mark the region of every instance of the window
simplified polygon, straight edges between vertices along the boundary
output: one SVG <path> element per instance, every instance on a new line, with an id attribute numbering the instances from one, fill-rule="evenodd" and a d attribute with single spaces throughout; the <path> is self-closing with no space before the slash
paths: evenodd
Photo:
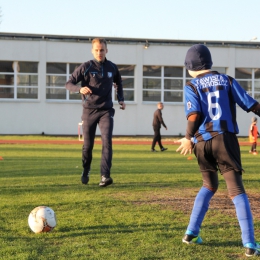
<path id="1" fill-rule="evenodd" d="M 235 77 L 239 84 L 254 98 L 258 101 L 260 102 L 260 70 L 259 68 L 255 69 L 251 68 L 236 68 L 235 71 Z"/>
<path id="2" fill-rule="evenodd" d="M 212 71 L 216 71 L 222 74 L 226 74 L 226 68 L 224 67 L 212 67 Z"/>
<path id="3" fill-rule="evenodd" d="M 51 100 L 81 100 L 81 96 L 77 93 L 71 92 L 65 89 L 65 85 L 73 71 L 81 64 L 77 63 L 47 63 L 47 67 L 46 72 L 47 70 L 46 81 L 46 99 Z M 125 101 L 134 101 L 134 65 L 118 65 L 118 68 L 121 74 L 123 85 Z M 117 100 L 115 92 L 113 88 L 114 95 L 113 93 L 114 100 Z M 79 82 L 78 85 L 81 86 L 81 82 Z"/>
<path id="4" fill-rule="evenodd" d="M 73 72 L 80 64 L 76 63 L 47 63 L 46 73 L 46 99 L 51 100 L 81 100 L 81 96 L 77 93 L 73 93 L 66 90 L 65 85 L 70 76 Z M 82 84 L 79 81 L 78 85 Z"/>
<path id="5" fill-rule="evenodd" d="M 38 62 L 6 61 L 0 61 L 0 99 L 38 99 Z"/>
<path id="6" fill-rule="evenodd" d="M 117 65 L 117 66 L 122 78 L 122 82 L 124 94 L 124 97 L 125 101 L 134 101 L 135 97 L 134 96 L 134 72 L 135 66 L 133 65 Z M 116 92 L 113 96 L 115 97 L 114 100 L 117 100 L 116 96 Z"/>
<path id="7" fill-rule="evenodd" d="M 183 87 L 184 77 L 183 73 L 184 73 L 183 67 L 159 66 L 143 66 L 143 101 L 168 102 L 183 102 Z"/>

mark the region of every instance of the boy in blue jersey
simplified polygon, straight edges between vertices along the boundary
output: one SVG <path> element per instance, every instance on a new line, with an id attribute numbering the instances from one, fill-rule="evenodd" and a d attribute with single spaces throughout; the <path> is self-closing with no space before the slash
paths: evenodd
<path id="1" fill-rule="evenodd" d="M 212 62 L 210 51 L 205 45 L 200 44 L 196 44 L 189 49 L 186 55 L 185 62 L 186 68 L 193 79 L 185 85 L 185 112 L 188 119 L 186 133 L 185 137 L 179 140 L 181 144 L 177 151 L 184 155 L 191 153 L 193 149 L 198 161 L 203 180 L 203 185 L 196 197 L 188 226 L 182 241 L 187 244 L 196 243 L 200 244 L 203 241 L 199 235 L 201 225 L 209 206 L 210 201 L 218 188 L 218 169 L 225 180 L 229 195 L 234 204 L 242 235 L 242 243 L 246 250 L 245 254 L 249 257 L 255 255 L 260 256 L 260 245 L 255 241 L 253 219 L 248 198 L 243 185 L 242 176 L 242 166 L 241 162 L 240 149 L 236 134 L 239 132 L 236 120 L 236 103 L 247 112 L 251 111 L 260 116 L 260 107 L 259 103 L 246 93 L 234 78 L 211 70 Z"/>

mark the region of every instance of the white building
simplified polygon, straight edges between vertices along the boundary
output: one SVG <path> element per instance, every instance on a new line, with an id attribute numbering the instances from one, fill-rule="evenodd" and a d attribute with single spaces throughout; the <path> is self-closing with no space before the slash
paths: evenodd
<path id="1" fill-rule="evenodd" d="M 124 85 L 124 93 L 127 107 L 125 111 L 120 110 L 116 99 L 114 105 L 116 110 L 115 119 L 114 135 L 123 135 L 153 135 L 152 123 L 153 113 L 156 109 L 156 104 L 161 100 L 164 104 L 163 117 L 169 131 L 162 129 L 162 134 L 169 136 L 185 135 L 186 121 L 184 110 L 184 98 L 183 91 L 185 83 L 189 78 L 184 67 L 184 58 L 189 47 L 197 43 L 205 43 L 211 51 L 213 62 L 213 68 L 236 78 L 247 91 L 256 99 L 260 101 L 260 50 L 257 42 L 245 42 L 195 41 L 113 38 L 105 38 L 108 42 L 108 51 L 107 58 L 117 64 L 121 72 Z M 77 135 L 78 124 L 81 120 L 82 107 L 79 94 L 69 93 L 65 88 L 65 83 L 76 66 L 92 58 L 91 49 L 91 41 L 94 37 L 84 37 L 26 34 L 0 33 L 0 134 L 39 134 L 43 132 L 48 135 Z M 238 120 L 240 131 L 239 136 L 247 136 L 249 127 L 253 114 L 244 112 L 238 107 Z"/>

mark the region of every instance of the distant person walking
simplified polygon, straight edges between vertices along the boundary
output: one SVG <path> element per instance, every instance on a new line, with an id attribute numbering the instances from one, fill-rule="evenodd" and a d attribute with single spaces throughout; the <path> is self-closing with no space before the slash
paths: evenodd
<path id="1" fill-rule="evenodd" d="M 167 131 L 167 127 L 164 122 L 162 117 L 162 113 L 161 110 L 163 110 L 164 106 L 162 102 L 160 102 L 157 104 L 157 108 L 158 108 L 154 113 L 153 120 L 153 124 L 152 124 L 154 132 L 154 136 L 151 149 L 151 152 L 158 152 L 155 150 L 155 146 L 158 141 L 158 144 L 162 152 L 167 150 L 169 148 L 164 148 L 161 142 L 161 136 L 160 129 L 162 124 L 165 128 Z"/>
<path id="2" fill-rule="evenodd" d="M 253 117 L 252 120 L 252 124 L 250 125 L 249 136 L 249 140 L 252 145 L 251 144 L 251 149 L 252 150 L 248 151 L 254 155 L 257 155 L 257 149 L 256 151 L 257 143 L 257 139 L 259 134 L 257 124 L 256 126 L 257 122 L 257 118 L 255 117 Z"/>

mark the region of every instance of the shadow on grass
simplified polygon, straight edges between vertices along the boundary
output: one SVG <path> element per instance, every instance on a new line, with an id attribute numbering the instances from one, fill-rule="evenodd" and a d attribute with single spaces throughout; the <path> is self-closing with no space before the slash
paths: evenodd
<path id="1" fill-rule="evenodd" d="M 80 227 L 82 228 L 76 230 L 70 227 L 69 228 L 63 227 L 59 227 L 58 233 L 59 231 L 59 237 L 90 235 L 104 236 L 102 235 L 107 234 L 119 234 L 119 233 L 123 234 L 127 234 L 141 232 L 161 232 L 165 231 L 170 238 L 170 236 L 168 232 L 179 231 L 183 233 L 184 227 L 172 227 L 168 224 L 154 223 L 152 224 L 128 225 L 123 224 L 113 225 L 100 225 L 94 226 Z M 65 234 L 68 231 L 68 235 Z M 64 234 L 65 235 L 60 234 L 60 233 L 64 233 Z M 160 233 L 161 236 L 164 233 Z"/>
<path id="2" fill-rule="evenodd" d="M 187 189 L 196 186 L 198 187 L 193 189 L 196 191 L 200 188 L 200 184 L 198 184 L 198 181 L 184 181 L 164 182 L 160 181 L 156 182 L 139 182 L 119 183 L 114 183 L 113 185 L 106 187 L 99 187 L 98 183 L 85 185 L 81 184 L 80 181 L 71 184 L 63 183 L 58 184 L 58 177 L 51 180 L 47 178 L 46 179 L 36 178 L 36 177 L 31 180 L 28 179 L 27 184 L 21 184 L 18 177 L 13 180 L 10 178 L 3 182 L 3 186 L 0 185 L 0 189 L 2 194 L 7 195 L 15 195 L 24 194 L 25 192 L 38 193 L 36 194 L 56 192 L 54 193 L 64 193 L 64 191 L 72 193 L 81 191 L 92 192 L 96 192 L 98 191 L 107 193 L 108 192 L 123 191 L 144 190 L 163 188 L 181 188 L 185 187 Z"/>
<path id="3" fill-rule="evenodd" d="M 170 238 L 174 235 L 168 232 L 179 231 L 183 233 L 184 228 L 177 227 L 172 227 L 168 224 L 154 223 L 152 224 L 128 225 L 121 224 L 115 225 L 107 225 L 85 226 L 81 226 L 80 228 L 66 227 L 59 226 L 59 227 L 48 233 L 34 234 L 28 227 L 28 232 L 24 235 L 19 234 L 16 236 L 11 236 L 7 233 L 0 234 L 0 238 L 9 241 L 15 241 L 18 237 L 19 239 L 22 237 L 26 239 L 27 235 L 32 236 L 42 237 L 43 238 L 48 237 L 48 239 L 57 239 L 57 235 L 60 238 L 84 236 L 88 235 L 89 236 L 91 235 L 92 238 L 97 237 L 105 237 L 110 236 L 116 234 L 132 234 L 140 232 L 160 232 L 160 236 L 167 237 L 165 238 Z M 30 237 L 28 237 L 28 240 L 30 240 Z M 162 232 L 165 231 L 165 233 Z"/>
<path id="4" fill-rule="evenodd" d="M 176 231 L 179 235 L 179 239 L 180 243 L 186 227 L 173 227 L 168 224 L 155 223 L 151 224 L 129 225 L 120 224 L 116 225 L 102 225 L 83 227 L 76 229 L 72 227 L 60 227 L 55 229 L 49 233 L 33 234 L 28 228 L 28 232 L 24 235 L 13 236 L 0 234 L 0 238 L 8 242 L 16 241 L 18 239 L 26 240 L 28 243 L 31 242 L 32 238 L 35 239 L 35 235 L 39 239 L 43 239 L 48 238 L 50 244 L 52 240 L 57 242 L 57 238 L 61 239 L 82 237 L 87 236 L 92 239 L 100 239 L 101 236 L 103 240 L 104 239 L 112 236 L 120 234 L 125 235 L 132 235 L 136 234 L 136 238 L 137 237 L 141 236 L 137 233 L 142 233 L 144 232 L 153 234 L 154 232 L 158 234 L 165 239 L 171 239 L 176 238 Z M 241 240 L 235 238 L 231 240 L 227 241 L 222 241 L 223 238 L 216 240 L 216 238 L 207 238 L 203 237 L 203 243 L 199 247 L 204 246 L 216 248 L 219 247 L 238 247 L 242 246 Z M 206 229 L 204 226 L 204 233 Z"/>

